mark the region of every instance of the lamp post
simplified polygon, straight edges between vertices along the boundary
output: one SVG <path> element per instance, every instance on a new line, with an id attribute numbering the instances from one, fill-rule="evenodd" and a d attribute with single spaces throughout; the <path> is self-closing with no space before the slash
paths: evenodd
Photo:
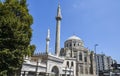
<path id="1" fill-rule="evenodd" d="M 100 76 L 99 75 L 98 73 L 98 69 L 97 62 L 98 64 L 97 60 L 96 49 L 96 47 L 99 45 L 97 44 L 94 45 L 95 56 L 96 68 L 96 75 Z"/>
<path id="2" fill-rule="evenodd" d="M 99 44 L 95 44 L 94 47 L 95 55 L 96 53 L 96 48 L 98 45 Z"/>

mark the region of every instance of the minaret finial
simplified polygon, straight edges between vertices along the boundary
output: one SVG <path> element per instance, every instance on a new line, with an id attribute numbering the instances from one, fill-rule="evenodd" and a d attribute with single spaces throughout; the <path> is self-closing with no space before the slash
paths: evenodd
<path id="1" fill-rule="evenodd" d="M 60 5 L 60 0 L 58 3 L 57 13 L 56 20 L 61 20 L 62 18 Z"/>
<path id="2" fill-rule="evenodd" d="M 48 29 L 47 38 L 50 39 L 50 29 Z"/>
<path id="3" fill-rule="evenodd" d="M 48 29 L 48 31 L 46 39 L 46 53 L 47 55 L 49 51 L 49 47 L 50 37 L 50 29 Z"/>

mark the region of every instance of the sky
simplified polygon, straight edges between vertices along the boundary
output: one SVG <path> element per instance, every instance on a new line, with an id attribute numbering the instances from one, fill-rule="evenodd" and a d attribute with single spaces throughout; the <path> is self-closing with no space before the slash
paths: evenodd
<path id="1" fill-rule="evenodd" d="M 107 56 L 111 56 L 112 58 L 116 60 L 120 63 L 120 0 L 60 0 L 60 4 L 62 13 L 61 30 L 61 48 L 65 47 L 64 46 L 64 43 L 68 38 L 74 34 L 79 37 L 84 41 L 85 47 L 91 49 L 89 50 L 94 50 L 94 45 L 97 44 L 96 51 L 99 54 L 106 54 Z M 32 39 L 31 40 L 31 44 L 33 44 L 37 47 L 36 48 L 35 52 L 45 52 L 46 42 L 47 31 L 49 27 L 51 33 L 50 36 L 51 39 L 50 44 L 50 52 L 54 54 L 55 40 L 56 22 L 55 17 L 57 13 L 57 9 L 59 1 L 57 0 L 27 0 L 28 7 L 29 9 L 29 13 L 33 16 L 34 22 L 32 25 L 33 33 Z"/>

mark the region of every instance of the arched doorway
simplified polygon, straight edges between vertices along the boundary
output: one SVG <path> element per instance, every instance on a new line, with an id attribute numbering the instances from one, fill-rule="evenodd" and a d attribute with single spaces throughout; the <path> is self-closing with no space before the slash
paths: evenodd
<path id="1" fill-rule="evenodd" d="M 54 76 L 59 76 L 59 70 L 57 66 L 54 66 L 51 71 L 53 75 Z"/>

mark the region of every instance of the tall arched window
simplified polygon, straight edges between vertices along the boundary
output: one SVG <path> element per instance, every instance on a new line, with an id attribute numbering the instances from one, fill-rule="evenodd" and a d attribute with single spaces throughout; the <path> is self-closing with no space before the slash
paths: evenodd
<path id="1" fill-rule="evenodd" d="M 74 65 L 73 61 L 72 63 L 71 61 L 71 67 L 75 66 Z"/>
<path id="2" fill-rule="evenodd" d="M 74 58 L 78 57 L 77 56 L 77 52 L 74 52 Z"/>
<path id="3" fill-rule="evenodd" d="M 87 52 L 84 52 L 84 61 L 87 62 Z"/>
<path id="4" fill-rule="evenodd" d="M 71 47 L 72 45 L 70 42 L 69 46 Z"/>
<path id="5" fill-rule="evenodd" d="M 74 47 L 76 45 L 74 42 Z"/>
<path id="6" fill-rule="evenodd" d="M 83 61 L 82 60 L 82 53 L 80 51 L 79 56 L 79 60 Z"/>
<path id="7" fill-rule="evenodd" d="M 68 47 L 68 44 L 65 46 Z"/>
<path id="8" fill-rule="evenodd" d="M 67 61 L 67 66 L 69 69 L 69 61 Z"/>
<path id="9" fill-rule="evenodd" d="M 59 74 L 59 70 L 57 66 L 54 66 L 51 71 L 52 72 L 54 73 L 54 76 L 58 76 Z"/>

